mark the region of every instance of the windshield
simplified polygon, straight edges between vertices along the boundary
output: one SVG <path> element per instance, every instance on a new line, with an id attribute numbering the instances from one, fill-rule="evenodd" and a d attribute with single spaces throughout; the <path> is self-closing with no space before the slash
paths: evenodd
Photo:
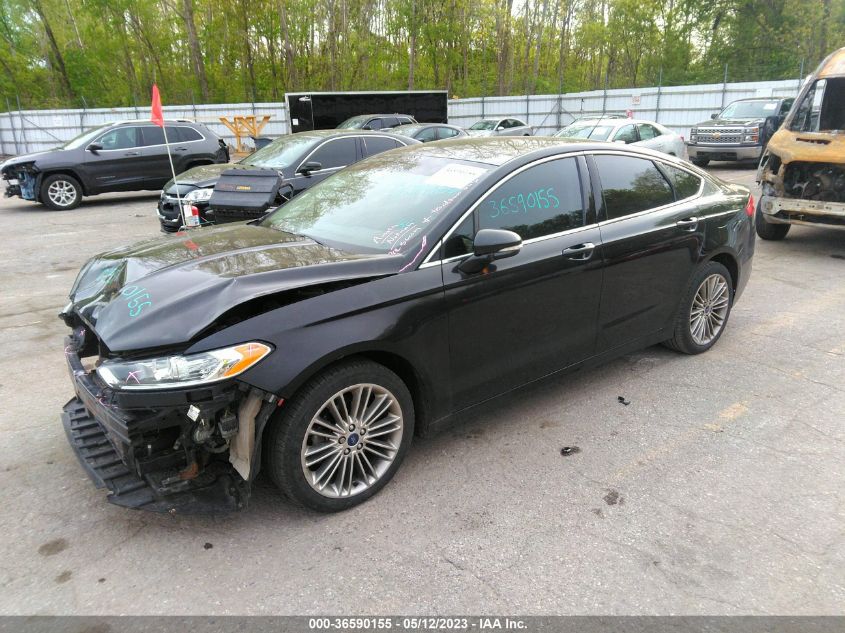
<path id="1" fill-rule="evenodd" d="M 269 144 L 241 160 L 241 164 L 263 168 L 282 169 L 288 167 L 299 158 L 306 149 L 320 139 L 320 137 L 306 134 L 297 134 L 280 137 Z"/>
<path id="2" fill-rule="evenodd" d="M 368 159 L 348 167 L 302 193 L 264 219 L 260 225 L 310 237 L 318 242 L 360 253 L 404 254 L 423 250 L 426 227 L 447 211 L 457 196 L 490 169 L 491 165 L 404 152 L 400 150 Z"/>
<path id="3" fill-rule="evenodd" d="M 556 133 L 554 136 L 568 138 L 578 138 L 598 140 L 607 140 L 615 126 L 605 124 L 605 125 L 596 123 L 590 124 L 579 123 L 568 126 Z"/>
<path id="4" fill-rule="evenodd" d="M 88 145 L 101 131 L 110 126 L 106 125 L 107 126 L 101 126 L 87 130 L 59 147 L 62 149 L 74 149 Z"/>
<path id="5" fill-rule="evenodd" d="M 719 118 L 726 119 L 756 119 L 769 117 L 777 114 L 778 101 L 739 101 L 733 103 L 728 106 L 720 113 Z"/>
<path id="6" fill-rule="evenodd" d="M 350 118 L 338 125 L 336 129 L 360 129 L 369 119 L 369 115 L 359 115 Z"/>
<path id="7" fill-rule="evenodd" d="M 498 122 L 497 120 L 481 120 L 472 125 L 469 129 L 474 130 L 493 130 Z"/>

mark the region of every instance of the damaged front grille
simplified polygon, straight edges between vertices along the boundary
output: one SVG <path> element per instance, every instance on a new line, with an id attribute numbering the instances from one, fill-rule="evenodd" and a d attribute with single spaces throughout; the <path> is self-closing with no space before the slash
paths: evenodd
<path id="1" fill-rule="evenodd" d="M 832 164 L 797 162 L 788 165 L 785 170 L 784 177 L 784 191 L 787 197 L 826 202 L 845 202 L 845 166 Z"/>

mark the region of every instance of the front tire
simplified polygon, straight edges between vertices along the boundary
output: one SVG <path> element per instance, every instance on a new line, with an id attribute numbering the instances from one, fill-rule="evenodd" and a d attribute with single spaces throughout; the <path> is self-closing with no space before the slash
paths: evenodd
<path id="1" fill-rule="evenodd" d="M 52 174 L 43 179 L 39 192 L 39 199 L 44 205 L 53 210 L 69 210 L 78 207 L 81 202 L 82 196 L 82 189 L 80 184 L 76 179 L 71 176 L 63 174 Z"/>
<path id="2" fill-rule="evenodd" d="M 710 159 L 706 158 L 701 158 L 695 157 L 697 158 L 691 158 L 690 161 L 695 165 L 699 167 L 705 167 L 710 163 Z"/>
<path id="3" fill-rule="evenodd" d="M 760 208 L 759 202 L 755 214 L 755 229 L 758 236 L 763 240 L 776 241 L 783 240 L 789 232 L 791 225 L 789 224 L 772 223 L 767 221 L 764 217 Z"/>
<path id="4" fill-rule="evenodd" d="M 362 503 L 383 488 L 395 474 L 410 446 L 414 429 L 414 410 L 412 398 L 406 385 L 396 374 L 383 366 L 365 359 L 354 359 L 334 366 L 309 381 L 283 408 L 268 431 L 266 461 L 271 479 L 288 499 L 298 505 L 322 512 L 341 511 Z"/>
<path id="5" fill-rule="evenodd" d="M 697 354 L 707 351 L 715 344 L 722 334 L 728 321 L 733 299 L 733 285 L 730 273 L 723 265 L 717 262 L 708 262 L 696 270 L 689 283 L 676 315 L 673 337 L 664 343 L 672 349 L 687 354 Z"/>

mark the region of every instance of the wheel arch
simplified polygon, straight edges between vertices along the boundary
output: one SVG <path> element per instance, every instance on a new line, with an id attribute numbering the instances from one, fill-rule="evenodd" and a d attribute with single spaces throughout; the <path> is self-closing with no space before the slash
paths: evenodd
<path id="1" fill-rule="evenodd" d="M 366 359 L 381 365 L 394 372 L 406 385 L 411 395 L 415 414 L 415 434 L 420 435 L 425 434 L 434 414 L 432 404 L 434 391 L 430 384 L 408 358 L 395 350 L 371 346 L 354 346 L 331 354 L 313 363 L 299 374 L 286 390 L 286 399 L 290 399 L 310 380 L 319 374 L 338 364 L 357 358 Z"/>
<path id="2" fill-rule="evenodd" d="M 724 266 L 729 272 L 731 276 L 732 288 L 735 295 L 739 281 L 739 264 L 737 258 L 731 253 L 727 251 L 721 251 L 708 258 L 705 263 L 708 262 L 715 262 Z"/>
<path id="3" fill-rule="evenodd" d="M 49 167 L 39 172 L 37 184 L 39 200 L 40 200 L 40 190 L 44 179 L 50 176 L 57 175 L 66 175 L 74 178 L 80 185 L 83 196 L 91 195 L 86 182 L 76 170 L 72 167 Z"/>

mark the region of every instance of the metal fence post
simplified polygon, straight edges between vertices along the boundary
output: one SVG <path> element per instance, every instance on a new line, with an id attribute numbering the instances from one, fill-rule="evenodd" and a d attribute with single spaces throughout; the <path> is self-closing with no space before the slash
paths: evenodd
<path id="1" fill-rule="evenodd" d="M 797 86 L 796 90 L 796 94 L 800 91 L 803 79 L 804 73 L 804 56 L 801 59 L 799 70 Z"/>
<path id="2" fill-rule="evenodd" d="M 7 109 L 7 113 L 11 127 L 12 135 L 15 148 L 15 154 L 18 155 L 21 153 L 19 149 L 17 135 L 11 108 L 8 97 L 6 99 Z"/>
<path id="3" fill-rule="evenodd" d="M 23 119 L 20 100 L 18 95 L 16 92 L 16 97 L 18 113 L 19 121 L 21 129 L 21 134 L 22 142 L 24 146 L 24 153 L 29 153 L 29 143 L 26 137 L 25 130 L 25 125 Z"/>
<path id="4" fill-rule="evenodd" d="M 530 99 L 528 94 L 526 94 L 526 124 L 530 123 L 529 122 L 530 112 Z"/>
<path id="5" fill-rule="evenodd" d="M 724 70 L 724 76 L 722 93 L 721 98 L 721 106 L 720 110 L 725 108 L 725 103 L 726 95 L 728 76 L 728 65 L 726 62 Z"/>
<path id="6" fill-rule="evenodd" d="M 485 98 L 483 95 L 481 98 L 481 119 L 485 118 Z"/>
<path id="7" fill-rule="evenodd" d="M 660 104 L 662 88 L 662 78 L 663 70 L 662 65 L 659 70 L 658 87 L 655 110 L 655 122 L 659 122 Z"/>

